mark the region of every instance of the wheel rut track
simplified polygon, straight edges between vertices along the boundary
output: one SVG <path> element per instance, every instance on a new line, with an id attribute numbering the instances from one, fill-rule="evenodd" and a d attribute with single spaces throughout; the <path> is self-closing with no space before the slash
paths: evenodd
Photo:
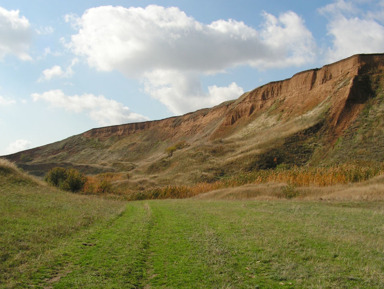
<path id="1" fill-rule="evenodd" d="M 146 230 L 144 239 L 143 240 L 141 250 L 136 262 L 136 271 L 134 272 L 136 281 L 134 285 L 138 289 L 149 288 L 147 285 L 148 273 L 150 266 L 149 262 L 151 250 L 151 241 L 152 233 L 155 223 L 153 219 L 151 208 L 149 204 L 145 202 L 144 207 L 146 211 L 147 225 L 145 229 Z"/>

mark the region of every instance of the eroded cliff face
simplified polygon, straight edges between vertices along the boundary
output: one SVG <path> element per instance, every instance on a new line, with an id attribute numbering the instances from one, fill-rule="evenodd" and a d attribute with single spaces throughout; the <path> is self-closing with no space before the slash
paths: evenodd
<path id="1" fill-rule="evenodd" d="M 145 131 L 151 131 L 157 134 L 161 133 L 160 139 L 164 139 L 193 138 L 197 138 L 209 132 L 216 123 L 220 121 L 228 109 L 229 103 L 225 103 L 211 109 L 204 109 L 181 116 L 168 118 L 161 120 L 142 122 L 93 129 L 84 133 L 83 136 L 87 138 L 97 138 L 103 140 L 114 136 L 125 137 Z"/>
<path id="2" fill-rule="evenodd" d="M 321 145 L 330 145 L 317 156 L 322 160 L 324 151 L 331 149 L 336 140 L 345 133 L 358 117 L 372 97 L 375 97 L 378 83 L 384 84 L 384 54 L 356 55 L 321 68 L 301 72 L 288 79 L 267 84 L 244 94 L 236 100 L 227 102 L 209 109 L 204 109 L 184 115 L 161 120 L 127 124 L 93 129 L 82 134 L 60 142 L 12 155 L 7 158 L 17 162 L 42 167 L 46 164 L 68 163 L 91 167 L 101 171 L 118 170 L 122 167 L 135 167 L 142 175 L 152 171 L 161 174 L 178 175 L 187 165 L 190 171 L 214 171 L 218 168 L 242 169 L 243 164 L 251 160 L 249 168 L 258 168 L 257 162 L 271 162 L 268 158 L 277 159 L 283 163 L 287 162 L 305 164 Z M 184 142 L 189 145 L 171 159 L 167 159 L 164 149 L 179 142 Z"/>
<path id="3" fill-rule="evenodd" d="M 221 135 L 225 135 L 225 131 L 238 123 L 246 123 L 261 114 L 269 110 L 272 106 L 276 106 L 276 113 L 281 114 L 282 121 L 291 119 L 304 114 L 312 110 L 317 106 L 326 101 L 329 102 L 330 113 L 329 121 L 338 134 L 352 122 L 372 93 L 371 85 L 369 82 L 369 77 L 365 76 L 368 71 L 379 69 L 384 66 L 384 55 L 357 55 L 324 67 L 320 69 L 315 69 L 298 73 L 291 78 L 286 80 L 270 83 L 245 94 L 234 103 L 229 109 L 221 125 L 218 129 Z"/>
<path id="4" fill-rule="evenodd" d="M 235 101 L 226 103 L 210 109 L 205 109 L 177 117 L 162 120 L 128 124 L 94 129 L 84 133 L 84 137 L 105 139 L 114 136 L 122 137 L 144 131 L 161 131 L 163 139 L 176 138 L 199 138 L 203 137 L 211 139 L 222 138 L 229 135 L 237 128 L 251 121 L 274 106 L 275 112 L 280 114 L 283 121 L 302 115 L 312 110 L 324 101 L 329 101 L 330 113 L 329 123 L 333 125 L 335 134 L 340 134 L 353 120 L 360 111 L 371 93 L 369 79 L 362 77 L 368 71 L 379 68 L 384 66 L 384 57 L 381 53 L 376 55 L 356 55 L 321 68 L 301 72 L 286 80 L 269 83 L 245 94 Z"/>

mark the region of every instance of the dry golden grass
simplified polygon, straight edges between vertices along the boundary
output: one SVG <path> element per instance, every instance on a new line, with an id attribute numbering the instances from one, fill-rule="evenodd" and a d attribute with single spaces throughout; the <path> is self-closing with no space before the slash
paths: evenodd
<path id="1" fill-rule="evenodd" d="M 249 184 L 236 187 L 219 189 L 195 196 L 196 199 L 217 200 L 242 200 L 246 199 L 255 200 L 292 199 L 309 200 L 338 201 L 379 201 L 384 200 L 384 175 L 380 175 L 370 180 L 359 183 L 343 184 L 328 186 L 294 186 L 283 183 Z"/>
<path id="2" fill-rule="evenodd" d="M 111 184 L 118 182 L 123 181 L 127 179 L 127 174 L 121 173 L 102 173 L 104 174 L 100 174 L 93 176 L 89 175 L 85 178 L 87 179 L 82 190 L 83 193 L 90 194 L 118 194 L 118 191 L 113 189 L 113 185 Z"/>
<path id="3" fill-rule="evenodd" d="M 342 201 L 340 200 L 357 201 L 373 201 L 384 200 L 384 175 L 381 175 L 364 182 L 352 184 L 334 186 L 328 187 L 318 188 L 314 187 L 306 188 L 300 188 L 301 194 L 303 199 L 311 200 L 312 199 L 333 200 Z"/>
<path id="4" fill-rule="evenodd" d="M 9 169 L 14 171 L 18 171 L 19 170 L 15 164 L 5 159 L 0 158 L 0 167 L 4 169 Z"/>
<path id="5" fill-rule="evenodd" d="M 179 185 L 158 187 L 131 194 L 127 197 L 130 199 L 157 199 L 180 198 L 189 198 L 193 197 L 207 199 L 290 199 L 294 198 L 307 199 L 367 199 L 367 200 L 384 198 L 384 178 L 381 185 L 377 183 L 380 177 L 367 182 L 369 180 L 380 174 L 384 173 L 382 166 L 378 166 L 364 167 L 356 165 L 341 165 L 341 166 L 317 168 L 300 168 L 296 167 L 289 169 L 263 170 L 241 174 L 211 183 L 199 183 L 191 186 Z"/>
<path id="6" fill-rule="evenodd" d="M 254 200 L 264 200 L 277 199 L 276 192 L 281 191 L 285 184 L 267 183 L 269 184 L 250 184 L 242 186 L 230 188 L 223 188 L 215 190 L 202 194 L 200 194 L 194 197 L 195 199 L 208 200 L 214 200 L 212 199 L 221 200 L 241 200 L 245 199 Z"/>

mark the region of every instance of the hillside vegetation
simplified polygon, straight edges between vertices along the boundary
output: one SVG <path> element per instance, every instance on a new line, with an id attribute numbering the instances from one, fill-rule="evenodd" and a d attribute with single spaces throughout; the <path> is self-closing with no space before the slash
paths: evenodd
<path id="1" fill-rule="evenodd" d="M 384 161 L 384 58 L 383 54 L 357 55 L 321 68 L 301 72 L 288 79 L 267 84 L 244 94 L 236 100 L 227 102 L 212 108 L 201 110 L 181 116 L 160 120 L 106 127 L 94 129 L 58 142 L 12 155 L 6 157 L 28 172 L 41 178 L 54 167 L 74 168 L 96 178 L 89 182 L 91 191 L 98 191 L 98 176 L 111 181 L 115 192 L 148 194 L 151 190 L 173 186 L 195 187 L 201 184 L 226 183 L 228 179 L 237 179 L 244 175 L 284 168 L 312 172 L 318 169 L 328 171 L 344 166 L 357 167 L 367 170 L 371 168 L 381 168 Z"/>

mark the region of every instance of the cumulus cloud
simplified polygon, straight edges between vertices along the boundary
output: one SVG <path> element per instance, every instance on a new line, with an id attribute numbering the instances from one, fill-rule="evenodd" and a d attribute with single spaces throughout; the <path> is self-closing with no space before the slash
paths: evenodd
<path id="1" fill-rule="evenodd" d="M 260 34 L 263 41 L 267 47 L 273 51 L 272 56 L 270 59 L 253 60 L 253 66 L 263 66 L 268 68 L 275 67 L 296 66 L 305 64 L 311 62 L 315 57 L 317 48 L 311 33 L 305 26 L 304 20 L 295 13 L 290 11 L 276 17 L 272 14 L 264 13 L 264 17 L 266 21 Z"/>
<path id="2" fill-rule="evenodd" d="M 32 32 L 29 21 L 24 16 L 20 16 L 18 10 L 7 10 L 1 7 L 0 8 L 0 59 L 5 57 L 6 55 L 11 54 L 16 56 L 22 60 L 30 60 L 32 59 L 28 52 L 33 32 Z"/>
<path id="3" fill-rule="evenodd" d="M 73 71 L 73 66 L 77 64 L 78 63 L 78 59 L 76 58 L 74 59 L 73 59 L 70 65 L 64 70 L 61 66 L 57 65 L 53 66 L 52 68 L 46 69 L 42 72 L 42 76 L 38 79 L 38 82 L 48 81 L 52 79 L 57 77 L 62 78 L 67 78 L 72 76 L 74 72 Z"/>
<path id="4" fill-rule="evenodd" d="M 208 92 L 204 92 L 197 74 L 193 73 L 182 73 L 175 71 L 156 70 L 145 74 L 145 82 L 144 80 L 145 91 L 153 97 L 166 105 L 168 109 L 176 114 L 180 114 L 206 107 L 210 107 L 227 100 L 236 98 L 245 92 L 235 83 L 230 84 L 228 87 L 222 87 L 212 86 L 208 87 Z"/>
<path id="5" fill-rule="evenodd" d="M 371 3 L 359 1 L 350 1 L 338 0 L 318 10 L 324 15 L 329 18 L 328 33 L 332 38 L 332 45 L 327 52 L 327 61 L 334 61 L 359 53 L 381 53 L 384 49 L 384 9 L 383 5 L 375 1 Z M 367 5 L 369 4 L 373 5 L 362 9 L 359 5 Z"/>
<path id="6" fill-rule="evenodd" d="M 39 82 L 41 82 L 45 80 L 49 80 L 55 77 L 60 77 L 64 75 L 64 72 L 61 66 L 56 65 L 49 69 L 45 69 L 42 73 L 42 75 L 39 79 Z"/>
<path id="7" fill-rule="evenodd" d="M 202 89 L 200 78 L 205 75 L 218 73 L 237 66 L 250 66 L 262 68 L 301 65 L 313 59 L 315 44 L 312 35 L 306 28 L 303 20 L 293 12 L 288 12 L 276 17 L 266 13 L 264 15 L 266 22 L 260 31 L 241 22 L 233 20 L 219 20 L 206 24 L 197 21 L 176 7 L 165 8 L 160 6 L 152 5 L 145 8 L 130 8 L 107 6 L 98 7 L 87 10 L 80 18 L 71 15 L 66 18 L 78 32 L 72 36 L 68 45 L 75 55 L 84 57 L 90 66 L 101 71 L 117 70 L 129 77 L 143 80 L 147 92 L 162 102 L 174 113 L 188 112 L 193 107 L 202 106 L 232 97 L 239 97 L 233 93 L 242 93 L 242 89 L 235 84 L 219 88 L 213 87 L 206 92 Z"/>
<path id="8" fill-rule="evenodd" d="M 12 154 L 21 151 L 26 150 L 32 147 L 32 142 L 29 141 L 24 139 L 20 139 L 11 143 L 7 146 L 6 151 L 8 154 Z"/>
<path id="9" fill-rule="evenodd" d="M 31 95 L 34 101 L 42 100 L 48 102 L 54 107 L 63 108 L 68 111 L 77 113 L 86 112 L 90 118 L 97 122 L 100 125 L 110 125 L 119 124 L 127 122 L 131 122 L 147 120 L 147 118 L 139 114 L 132 112 L 129 108 L 114 100 L 105 98 L 103 95 L 96 96 L 92 94 L 88 94 L 68 96 L 62 90 L 51 90 L 41 94 L 35 93 Z"/>

